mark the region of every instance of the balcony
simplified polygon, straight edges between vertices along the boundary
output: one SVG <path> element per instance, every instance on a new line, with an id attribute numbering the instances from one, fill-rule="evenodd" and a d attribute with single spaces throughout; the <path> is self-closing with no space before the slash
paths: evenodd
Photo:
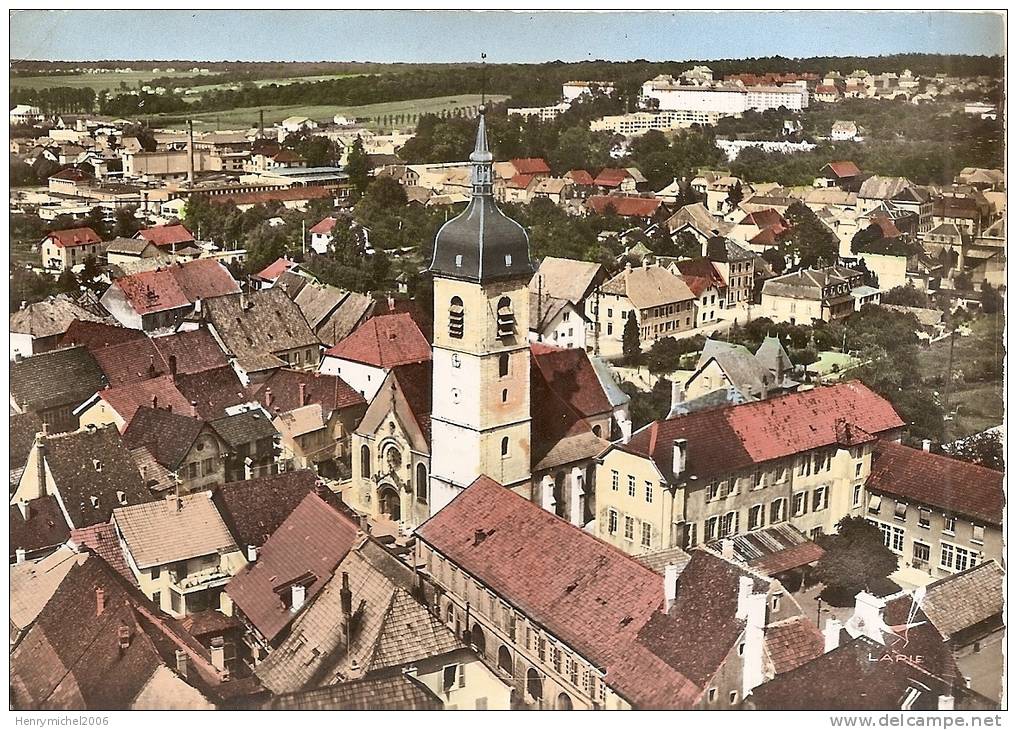
<path id="1" fill-rule="evenodd" d="M 182 576 L 176 573 L 171 573 L 172 583 L 170 587 L 182 594 L 188 594 L 213 588 L 225 586 L 229 581 L 231 577 L 219 564 L 191 573 Z"/>

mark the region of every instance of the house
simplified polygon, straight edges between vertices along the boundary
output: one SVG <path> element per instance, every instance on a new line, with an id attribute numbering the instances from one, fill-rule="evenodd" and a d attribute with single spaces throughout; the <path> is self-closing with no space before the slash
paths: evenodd
<path id="1" fill-rule="evenodd" d="M 103 244 L 101 239 L 89 226 L 50 232 L 39 243 L 43 268 L 52 271 L 60 271 L 64 269 L 75 268 L 83 265 L 89 256 L 97 259 L 103 254 Z"/>
<path id="2" fill-rule="evenodd" d="M 165 409 L 142 406 L 137 409 L 123 433 L 123 441 L 131 449 L 146 449 L 157 463 L 174 475 L 177 494 L 189 494 L 226 482 L 226 459 L 229 452 L 229 446 L 223 437 L 209 424 L 194 416 L 175 413 Z"/>
<path id="3" fill-rule="evenodd" d="M 836 141 L 856 141 L 858 134 L 858 129 L 856 124 L 852 121 L 843 121 L 839 120 L 834 122 L 831 128 L 831 140 Z"/>
<path id="4" fill-rule="evenodd" d="M 776 246 L 781 236 L 790 230 L 790 225 L 778 211 L 772 208 L 764 208 L 747 214 L 731 229 L 729 236 L 743 243 L 746 248 L 759 253 Z"/>
<path id="5" fill-rule="evenodd" d="M 260 289 L 272 287 L 283 273 L 292 271 L 302 274 L 303 270 L 299 263 L 295 262 L 284 256 L 271 263 L 258 273 L 253 275 L 252 279 L 256 287 Z"/>
<path id="6" fill-rule="evenodd" d="M 429 360 L 431 356 L 431 346 L 409 313 L 376 314 L 361 324 L 348 336 L 326 351 L 319 370 L 323 374 L 339 376 L 368 401 L 374 398 L 387 374 L 394 367 L 401 365 Z"/>
<path id="7" fill-rule="evenodd" d="M 332 242 L 332 232 L 337 222 L 337 218 L 333 216 L 328 216 L 313 226 L 309 230 L 311 247 L 317 254 L 326 254 Z"/>
<path id="8" fill-rule="evenodd" d="M 68 539 L 70 532 L 66 519 L 61 512 L 58 498 L 51 496 L 44 496 L 9 505 L 9 563 L 13 566 L 24 565 L 26 561 L 35 562 L 47 559 L 60 552 L 60 548 Z"/>
<path id="9" fill-rule="evenodd" d="M 100 299 L 101 304 L 124 326 L 149 332 L 177 328 L 193 311 L 200 310 L 203 300 L 239 292 L 240 288 L 226 267 L 214 259 L 200 259 L 117 278 Z"/>
<path id="10" fill-rule="evenodd" d="M 894 443 L 880 442 L 875 448 L 871 473 L 866 482 L 866 506 L 856 512 L 881 528 L 887 548 L 900 557 L 900 566 L 909 581 L 920 584 L 956 573 L 983 562 L 1002 559 L 1003 474 L 977 465 Z"/>
<path id="11" fill-rule="evenodd" d="M 753 298 L 756 258 L 752 252 L 729 239 L 715 234 L 703 243 L 703 256 L 711 262 L 723 277 L 727 290 L 725 308 L 744 308 L 752 304 Z"/>
<path id="12" fill-rule="evenodd" d="M 991 560 L 968 569 L 940 579 L 926 586 L 922 609 L 943 640 L 949 646 L 966 685 L 983 696 L 1002 703 L 1003 645 L 1005 632 L 1003 618 L 1004 603 L 1003 592 L 1005 573 L 998 562 Z"/>
<path id="13" fill-rule="evenodd" d="M 33 413 L 43 421 L 53 433 L 76 430 L 79 422 L 73 411 L 96 392 L 106 387 L 108 382 L 95 360 L 86 347 L 79 346 L 50 351 L 10 363 L 10 408 L 15 413 Z"/>
<path id="14" fill-rule="evenodd" d="M 825 165 L 819 172 L 815 185 L 819 187 L 839 187 L 846 190 L 854 188 L 859 182 L 862 172 L 853 161 L 833 161 Z"/>
<path id="15" fill-rule="evenodd" d="M 436 694 L 409 673 L 388 676 L 384 675 L 345 682 L 328 686 L 279 695 L 265 702 L 261 709 L 272 710 L 366 710 L 372 711 L 387 710 L 403 711 L 412 710 L 430 711 L 446 709 L 441 695 Z"/>
<path id="16" fill-rule="evenodd" d="M 109 521 L 114 508 L 130 504 L 140 504 L 154 499 L 127 447 L 114 428 L 93 428 L 68 434 L 50 435 L 44 431 L 38 435 L 21 477 L 10 498 L 11 505 L 21 510 L 26 505 L 29 513 L 35 508 L 45 509 L 45 499 L 55 503 L 56 509 L 49 512 L 49 518 L 62 519 L 67 527 L 75 529 Z"/>
<path id="17" fill-rule="evenodd" d="M 681 392 L 683 399 L 695 399 L 722 389 L 737 391 L 742 402 L 764 399 L 775 393 L 785 392 L 797 385 L 787 377 L 792 372 L 792 364 L 783 346 L 777 337 L 768 337 L 754 355 L 745 346 L 709 339 L 705 343 L 692 375 L 684 382 Z"/>
<path id="18" fill-rule="evenodd" d="M 229 482 L 266 476 L 277 473 L 279 467 L 277 457 L 281 448 L 280 435 L 273 425 L 270 414 L 259 406 L 221 417 L 210 422 L 211 429 L 224 440 L 226 447 L 224 481 Z"/>
<path id="19" fill-rule="evenodd" d="M 111 386 L 119 386 L 162 375 L 178 376 L 195 374 L 228 366 L 225 355 L 207 330 L 191 330 L 155 338 L 144 337 L 93 349 L 92 354 Z"/>
<path id="20" fill-rule="evenodd" d="M 845 318 L 855 311 L 854 300 L 850 292 L 862 283 L 864 276 L 861 272 L 841 266 L 831 266 L 820 269 L 807 269 L 767 280 L 763 285 L 761 303 L 757 312 L 758 316 L 767 317 L 776 322 L 803 323 L 810 324 L 813 320 L 832 321 Z"/>
<path id="21" fill-rule="evenodd" d="M 285 135 L 284 133 L 292 133 L 314 128 L 318 127 L 317 123 L 306 117 L 300 116 L 292 116 L 283 120 L 280 124 L 281 131 L 280 134 L 280 142 L 284 141 Z"/>
<path id="22" fill-rule="evenodd" d="M 277 368 L 289 366 L 299 369 L 315 369 L 319 362 L 320 340 L 310 328 L 300 311 L 281 289 L 273 288 L 246 293 L 231 294 L 206 300 L 203 304 L 201 317 L 222 347 L 232 359 L 232 363 L 243 381 L 262 380 Z"/>
<path id="23" fill-rule="evenodd" d="M 335 569 L 333 576 L 291 624 L 289 636 L 254 669 L 257 677 L 275 696 L 326 688 L 330 695 L 343 687 L 368 678 L 407 674 L 443 701 L 445 707 L 508 709 L 510 702 L 510 688 L 500 675 L 490 670 L 453 630 L 415 598 L 418 584 L 415 572 L 390 554 L 370 536 L 363 536 Z"/>
<path id="24" fill-rule="evenodd" d="M 588 209 L 599 215 L 604 215 L 611 211 L 615 214 L 624 218 L 634 218 L 646 223 L 655 220 L 661 212 L 663 203 L 660 199 L 634 196 L 630 195 L 595 195 L 588 198 L 586 202 Z"/>
<path id="25" fill-rule="evenodd" d="M 306 496 L 316 490 L 317 477 L 312 470 L 298 470 L 233 482 L 213 488 L 213 499 L 218 511 L 238 546 L 249 554 L 252 548 L 260 548 L 279 528 Z"/>
<path id="26" fill-rule="evenodd" d="M 529 338 L 531 342 L 547 342 L 556 346 L 585 349 L 587 345 L 587 329 L 589 323 L 569 300 L 556 298 L 531 289 L 530 298 Z"/>
<path id="27" fill-rule="evenodd" d="M 43 421 L 35 414 L 29 413 L 11 414 L 9 418 L 9 487 L 12 492 L 19 481 L 35 442 L 37 434 L 43 431 Z"/>
<path id="28" fill-rule="evenodd" d="M 38 107 L 22 104 L 13 107 L 9 112 L 10 126 L 32 125 L 43 120 L 44 116 Z"/>
<path id="29" fill-rule="evenodd" d="M 117 238 L 105 243 L 106 262 L 111 266 L 130 266 L 142 259 L 156 258 L 161 255 L 160 249 L 151 241 L 144 239 Z"/>
<path id="30" fill-rule="evenodd" d="M 733 191 L 741 189 L 746 196 L 752 192 L 752 186 L 747 183 L 743 183 L 740 179 L 724 172 L 703 171 L 689 182 L 691 189 L 700 197 L 709 213 L 719 217 L 729 212 L 733 212 L 733 208 L 730 203 L 730 196 Z"/>
<path id="31" fill-rule="evenodd" d="M 57 295 L 29 305 L 25 305 L 10 315 L 10 359 L 15 360 L 50 351 L 58 346 L 74 322 L 104 323 L 103 319 L 86 309 L 66 295 Z"/>
<path id="32" fill-rule="evenodd" d="M 115 425 L 121 433 L 125 431 L 140 407 L 159 408 L 181 414 L 191 414 L 197 410 L 175 385 L 173 376 L 167 374 L 134 380 L 118 386 L 107 386 L 95 391 L 73 411 L 79 422 L 79 427 Z"/>
<path id="33" fill-rule="evenodd" d="M 151 606 L 147 598 L 97 555 L 88 555 L 73 564 L 11 654 L 11 707 L 20 710 L 105 711 L 134 709 L 191 710 L 233 706 L 237 699 L 261 690 L 256 681 L 230 673 L 225 646 L 208 650 L 195 640 L 180 623 Z"/>
<path id="34" fill-rule="evenodd" d="M 550 176 L 551 172 L 550 168 L 545 160 L 541 158 L 519 158 L 500 163 L 495 163 L 493 167 L 496 180 L 509 180 L 520 175 L 543 177 Z"/>
<path id="35" fill-rule="evenodd" d="M 177 618 L 211 608 L 216 610 L 222 606 L 222 594 L 228 582 L 246 563 L 243 553 L 239 550 L 212 501 L 211 492 L 204 491 L 182 496 L 174 494 L 142 504 L 114 509 L 111 520 L 127 561 L 142 593 L 163 611 Z"/>
<path id="36" fill-rule="evenodd" d="M 324 344 L 331 346 L 348 337 L 375 311 L 375 301 L 370 295 L 341 289 L 312 280 L 306 280 L 297 287 L 287 286 L 293 277 L 287 275 L 280 278 L 279 283 L 294 302 L 314 332 Z"/>
<path id="37" fill-rule="evenodd" d="M 626 320 L 633 317 L 639 326 L 641 343 L 647 344 L 663 337 L 674 336 L 694 328 L 696 317 L 696 297 L 682 279 L 661 266 L 650 266 L 644 263 L 641 267 L 626 266 L 624 270 L 606 282 L 597 293 L 598 320 L 604 328 L 602 337 L 621 343 Z"/>
<path id="38" fill-rule="evenodd" d="M 839 520 L 862 504 L 862 488 L 870 470 L 872 448 L 877 436 L 895 437 L 904 425 L 889 403 L 856 381 L 736 405 L 702 410 L 651 423 L 622 442 L 613 444 L 598 462 L 596 481 L 598 486 L 596 536 L 633 555 L 676 547 L 689 547 L 787 522 L 809 537 L 832 532 Z"/>
<path id="39" fill-rule="evenodd" d="M 466 638 L 485 663 L 514 687 L 514 707 L 536 709 L 700 709 L 732 707 L 765 678 L 765 631 L 772 618 L 794 613 L 793 603 L 775 581 L 733 563 L 711 551 L 697 549 L 685 566 L 668 565 L 664 576 L 482 476 L 415 532 L 415 557 L 426 582 L 434 586 L 434 610 L 440 620 Z"/>
<path id="40" fill-rule="evenodd" d="M 226 587 L 226 593 L 232 604 L 232 611 L 246 627 L 245 637 L 254 662 L 258 662 L 272 649 L 283 642 L 293 621 L 331 579 L 337 567 L 354 546 L 358 538 L 358 524 L 337 510 L 312 491 L 300 503 L 264 544 L 250 555 L 255 558 L 233 576 Z"/>
<path id="41" fill-rule="evenodd" d="M 76 546 L 64 544 L 44 557 L 34 560 L 24 560 L 12 564 L 10 570 L 10 593 L 11 597 L 10 626 L 11 635 L 9 650 L 13 650 L 36 621 L 40 613 L 56 591 L 72 567 L 85 559 L 86 555 L 77 551 Z"/>
<path id="42" fill-rule="evenodd" d="M 542 259 L 529 285 L 531 295 L 535 292 L 542 297 L 563 300 L 569 303 L 580 317 L 588 321 L 593 319 L 594 302 L 590 300 L 595 291 L 607 278 L 607 274 L 602 265 L 598 263 L 547 256 Z"/>
<path id="43" fill-rule="evenodd" d="M 637 175 L 639 170 L 622 168 L 603 168 L 593 180 L 593 184 L 602 194 L 616 193 L 629 194 L 636 193 L 640 184 L 646 182 L 641 174 Z"/>
<path id="44" fill-rule="evenodd" d="M 134 238 L 150 242 L 162 251 L 175 253 L 177 249 L 186 249 L 195 243 L 194 235 L 182 224 L 169 224 L 140 230 Z"/>
<path id="45" fill-rule="evenodd" d="M 970 167 L 965 167 L 958 174 L 955 181 L 959 184 L 969 185 L 983 191 L 988 190 L 1001 190 L 1005 189 L 1005 175 L 1001 170 Z"/>
<path id="46" fill-rule="evenodd" d="M 713 217 L 703 204 L 698 202 L 681 207 L 665 222 L 668 232 L 676 237 L 687 231 L 704 245 L 710 237 L 718 235 L 726 235 L 733 227 L 732 223 Z"/>
<path id="47" fill-rule="evenodd" d="M 697 299 L 697 318 L 695 326 L 698 328 L 718 321 L 725 306 L 728 290 L 726 280 L 717 267 L 706 257 L 676 261 L 668 269 L 683 279 Z"/>

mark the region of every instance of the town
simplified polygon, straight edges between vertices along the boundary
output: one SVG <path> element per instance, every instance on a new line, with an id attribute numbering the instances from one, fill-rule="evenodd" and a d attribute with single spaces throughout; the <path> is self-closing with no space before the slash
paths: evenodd
<path id="1" fill-rule="evenodd" d="M 264 109 L 272 94 L 355 91 L 459 74 L 455 68 L 257 85 L 203 61 L 12 67 L 10 126 L 10 707 L 19 710 L 228 709 L 343 709 L 994 710 L 1004 706 L 1003 377 L 1006 193 L 1002 153 L 1001 77 L 980 59 L 921 56 L 795 62 L 623 64 L 535 71 L 532 94 L 514 69 L 480 62 L 462 66 L 468 88 L 428 86 L 451 95 L 446 108 L 322 114 Z M 247 94 L 247 116 L 211 104 Z"/>

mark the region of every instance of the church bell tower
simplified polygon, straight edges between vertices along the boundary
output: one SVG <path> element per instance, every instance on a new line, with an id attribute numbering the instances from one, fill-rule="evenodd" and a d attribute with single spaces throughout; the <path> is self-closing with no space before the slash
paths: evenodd
<path id="1" fill-rule="evenodd" d="M 493 159 L 488 147 L 484 111 L 482 106 L 475 147 L 470 157 L 472 165 L 472 197 L 465 211 L 445 224 L 437 233 L 429 271 L 433 274 L 434 312 L 431 442 L 431 515 L 440 509 L 482 474 L 512 489 L 530 483 L 529 281 L 533 273 L 526 231 L 498 209 L 493 198 Z"/>

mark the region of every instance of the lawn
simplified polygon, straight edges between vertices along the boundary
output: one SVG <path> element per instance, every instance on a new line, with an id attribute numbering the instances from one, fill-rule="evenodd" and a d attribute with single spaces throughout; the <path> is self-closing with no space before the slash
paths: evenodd
<path id="1" fill-rule="evenodd" d="M 261 79 L 253 81 L 253 85 L 260 88 L 271 85 L 283 86 L 298 83 L 327 81 L 364 75 L 366 74 L 331 74 L 327 75 L 318 75 L 302 77 L 290 77 Z M 217 84 L 205 84 L 186 87 L 185 91 L 190 92 L 184 98 L 188 101 L 199 101 L 203 92 L 228 89 L 239 89 L 243 86 L 241 82 L 232 82 Z"/>
<path id="2" fill-rule="evenodd" d="M 334 115 L 339 114 L 374 121 L 384 116 L 401 114 L 414 115 L 437 113 L 455 108 L 480 105 L 481 96 L 475 94 L 416 99 L 357 106 L 309 106 L 303 105 L 254 107 L 233 109 L 228 111 L 198 113 L 191 116 L 197 129 L 209 130 L 217 127 L 221 129 L 251 128 L 258 124 L 259 112 L 263 110 L 265 124 L 274 124 L 292 116 L 304 116 L 319 122 L 331 122 Z M 160 115 L 166 121 L 161 123 L 159 116 L 149 118 L 151 125 L 177 129 L 186 127 L 186 121 L 178 114 Z M 499 95 L 489 95 L 488 99 L 494 102 L 503 101 L 509 97 Z"/>
<path id="3" fill-rule="evenodd" d="M 138 88 L 139 83 L 146 84 L 154 78 L 194 78 L 200 76 L 189 71 L 176 71 L 169 73 L 164 70 L 157 73 L 146 71 L 134 71 L 122 73 L 107 72 L 103 73 L 59 74 L 47 74 L 36 76 L 11 75 L 10 79 L 11 89 L 36 89 L 60 87 L 71 87 L 78 88 L 91 87 L 97 91 L 102 90 L 114 91 L 121 88 L 122 82 L 132 89 Z M 215 78 L 212 74 L 201 74 L 202 78 Z"/>

